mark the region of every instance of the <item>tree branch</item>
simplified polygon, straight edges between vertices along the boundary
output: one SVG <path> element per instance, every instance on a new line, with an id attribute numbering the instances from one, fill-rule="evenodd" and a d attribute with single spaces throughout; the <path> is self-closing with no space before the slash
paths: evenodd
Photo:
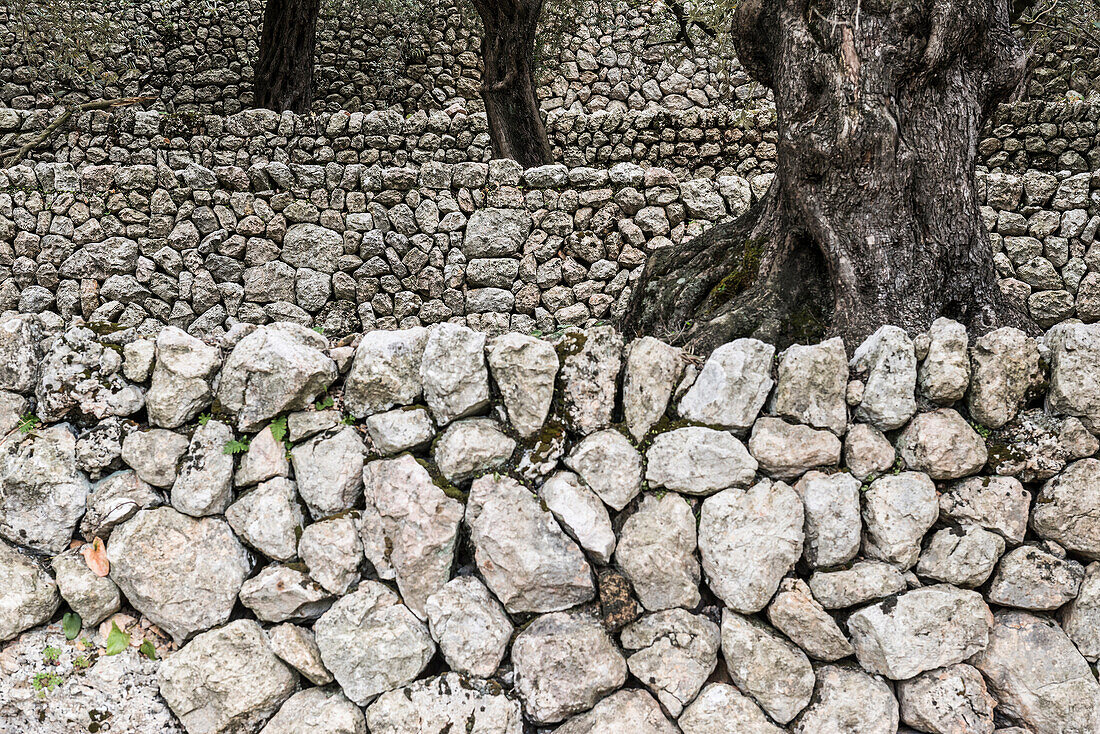
<path id="1" fill-rule="evenodd" d="M 0 159 L 2 167 L 9 168 L 19 164 L 35 149 L 49 141 L 68 121 L 77 112 L 96 110 L 127 106 L 155 100 L 155 97 L 130 97 L 104 100 L 98 100 L 77 105 L 69 105 L 63 113 L 40 133 L 25 144 L 16 148 L 0 151 Z"/>

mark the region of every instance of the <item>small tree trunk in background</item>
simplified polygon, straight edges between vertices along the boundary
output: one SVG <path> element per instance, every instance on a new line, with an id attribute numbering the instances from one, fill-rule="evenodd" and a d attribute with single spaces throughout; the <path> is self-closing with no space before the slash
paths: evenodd
<path id="1" fill-rule="evenodd" d="M 624 328 L 666 336 L 707 351 L 733 338 L 751 335 L 786 343 L 832 334 L 842 335 L 850 349 L 884 323 L 898 325 L 915 335 L 941 316 L 957 319 L 979 334 L 1005 324 L 1034 329 L 1027 317 L 1009 305 L 998 287 L 989 240 L 981 222 L 975 180 L 976 147 L 983 115 L 1015 88 L 1023 73 L 1025 56 L 1009 25 L 1009 0 L 912 0 L 905 2 L 873 2 L 869 0 L 743 0 L 735 15 L 735 45 L 747 72 L 774 92 L 778 124 L 778 157 L 775 181 L 760 203 L 737 221 L 717 225 L 696 240 L 657 252 L 648 261 Z"/>
<path id="2" fill-rule="evenodd" d="M 483 23 L 482 47 L 483 75 L 481 95 L 485 105 L 495 158 L 511 158 L 525 167 L 541 166 L 552 162 L 551 149 L 538 101 L 534 76 L 535 35 L 544 0 L 471 0 Z"/>
<path id="3" fill-rule="evenodd" d="M 280 111 L 291 111 L 302 114 L 310 112 L 313 99 L 314 58 L 317 21 L 321 0 L 267 0 L 258 55 L 254 70 L 254 106 Z"/>

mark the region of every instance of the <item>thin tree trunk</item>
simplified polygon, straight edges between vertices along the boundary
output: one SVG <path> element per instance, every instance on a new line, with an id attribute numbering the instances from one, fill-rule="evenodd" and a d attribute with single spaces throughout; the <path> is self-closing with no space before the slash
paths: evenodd
<path id="1" fill-rule="evenodd" d="M 317 21 L 321 0 L 267 0 L 258 56 L 254 70 L 254 106 L 281 111 L 287 110 L 302 114 L 310 111 L 313 99 L 314 58 Z"/>
<path id="2" fill-rule="evenodd" d="M 997 284 L 988 237 L 981 223 L 975 183 L 976 149 L 982 116 L 1015 87 L 1024 69 L 1024 53 L 1009 29 L 1009 0 L 922 0 L 900 3 L 871 0 L 743 0 L 734 19 L 739 58 L 753 77 L 774 91 L 778 122 L 778 164 L 774 183 L 762 202 L 737 222 L 718 225 L 699 239 L 650 258 L 625 325 L 648 333 L 681 334 L 681 340 L 707 350 L 741 334 L 791 342 L 817 331 L 840 334 L 851 348 L 882 324 L 896 324 L 916 334 L 941 315 L 959 319 L 978 334 L 1004 324 L 1033 328 L 1026 317 L 1009 306 Z"/>
<path id="3" fill-rule="evenodd" d="M 512 158 L 526 168 L 552 163 L 551 148 L 540 110 L 534 77 L 534 57 L 537 26 L 544 0 L 472 0 L 483 22 L 482 46 L 483 74 L 481 95 L 485 105 L 495 158 Z"/>

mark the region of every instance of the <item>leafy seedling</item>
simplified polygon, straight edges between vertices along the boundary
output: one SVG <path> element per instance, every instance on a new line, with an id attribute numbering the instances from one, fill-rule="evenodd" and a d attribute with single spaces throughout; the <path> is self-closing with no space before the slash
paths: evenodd
<path id="1" fill-rule="evenodd" d="M 62 618 L 62 629 L 67 640 L 75 640 L 79 635 L 82 628 L 82 620 L 79 614 L 72 612 L 66 612 Z"/>
<path id="2" fill-rule="evenodd" d="M 150 660 L 156 660 L 157 658 L 155 648 L 150 640 L 144 640 L 138 649 L 139 653 L 143 655 Z"/>
<path id="3" fill-rule="evenodd" d="M 130 643 L 131 636 L 121 630 L 115 622 L 112 622 L 112 628 L 107 638 L 105 654 L 109 656 L 117 655 L 126 650 Z"/>
<path id="4" fill-rule="evenodd" d="M 235 439 L 226 443 L 223 449 L 223 453 L 229 455 L 234 455 L 248 451 L 250 443 L 247 439 Z"/>

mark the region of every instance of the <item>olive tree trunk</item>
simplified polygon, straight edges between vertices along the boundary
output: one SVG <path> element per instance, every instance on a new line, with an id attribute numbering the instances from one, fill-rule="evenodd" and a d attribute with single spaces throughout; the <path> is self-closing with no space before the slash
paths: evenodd
<path id="1" fill-rule="evenodd" d="M 513 159 L 528 168 L 552 163 L 551 148 L 541 115 L 534 77 L 534 58 L 536 31 L 544 0 L 471 0 L 483 23 L 482 46 L 483 75 L 481 94 L 485 106 L 492 143 L 494 157 Z"/>
<path id="2" fill-rule="evenodd" d="M 314 59 L 317 21 L 321 0 L 267 0 L 257 60 L 254 69 L 254 106 L 280 111 L 291 111 L 302 114 L 310 112 L 313 98 Z"/>
<path id="3" fill-rule="evenodd" d="M 1009 0 L 743 0 L 735 16 L 735 45 L 748 74 L 774 91 L 778 123 L 778 163 L 772 187 L 752 210 L 736 221 L 719 225 L 687 244 L 655 253 L 648 262 L 624 325 L 633 331 L 663 335 L 707 351 L 732 338 L 751 335 L 787 343 L 829 333 L 843 335 L 850 348 L 883 324 L 892 323 L 916 334 L 941 315 L 960 320 L 978 334 L 1005 324 L 1033 328 L 1025 316 L 1009 305 L 998 287 L 988 237 L 981 223 L 975 181 L 976 146 L 983 116 L 1016 86 L 1024 70 L 1025 54 L 1009 28 Z"/>

